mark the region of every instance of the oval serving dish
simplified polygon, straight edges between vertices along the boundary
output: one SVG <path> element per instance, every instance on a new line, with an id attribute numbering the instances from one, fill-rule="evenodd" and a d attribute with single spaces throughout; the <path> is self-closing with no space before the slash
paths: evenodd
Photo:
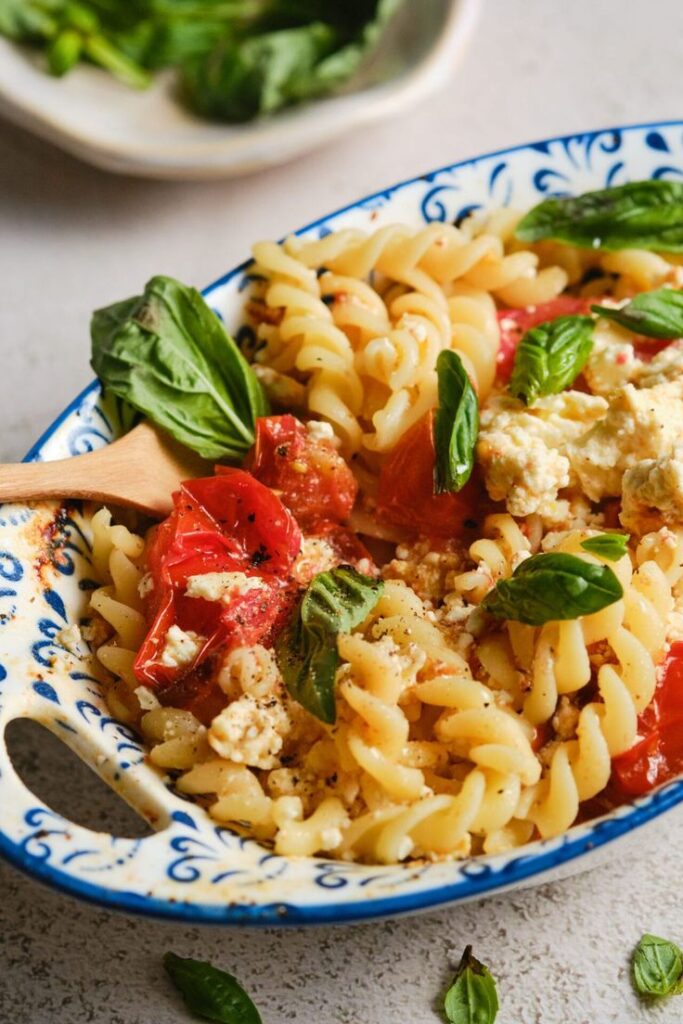
<path id="1" fill-rule="evenodd" d="M 25 787 L 12 766 L 4 741 L 0 746 L 0 853 L 30 874 L 69 893 L 127 911 L 200 922 L 265 924 L 338 922 L 401 914 L 482 896 L 506 888 L 538 883 L 583 869 L 614 852 L 615 844 L 683 801 L 683 779 L 676 780 L 602 818 L 574 827 L 559 838 L 536 842 L 513 852 L 463 861 L 378 867 L 315 858 L 298 859 L 276 856 L 260 844 L 215 824 L 200 806 L 179 797 L 150 764 L 137 737 L 110 716 L 87 649 L 75 647 L 63 630 L 85 614 L 92 578 L 88 521 L 78 508 L 43 504 L 32 507 L 15 505 L 0 507 L 0 737 L 11 719 L 27 716 L 49 728 L 155 827 L 156 833 L 144 839 L 119 838 L 74 825 L 42 804 Z M 512 205 L 523 210 L 552 193 L 578 193 L 641 178 L 683 178 L 683 121 L 607 130 L 548 140 L 462 162 L 372 195 L 301 230 L 300 235 L 316 238 L 340 227 L 375 228 L 398 220 L 411 224 L 456 220 L 474 208 Z M 127 427 L 118 408 L 102 401 L 97 382 L 76 398 L 27 455 L 28 461 L 63 458 L 107 444 Z M 245 263 L 206 289 L 206 300 L 239 338 L 241 331 L 241 307 L 250 267 Z"/>

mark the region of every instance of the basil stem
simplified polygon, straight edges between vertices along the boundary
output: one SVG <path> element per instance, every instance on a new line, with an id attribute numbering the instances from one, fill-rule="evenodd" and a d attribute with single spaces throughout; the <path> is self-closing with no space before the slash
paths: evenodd
<path id="1" fill-rule="evenodd" d="M 168 951 L 163 958 L 164 968 L 172 981 L 181 994 L 190 1012 L 218 1024 L 262 1024 L 260 1014 L 248 995 L 232 975 L 213 966 L 209 963 L 188 958 L 182 958 Z"/>
<path id="2" fill-rule="evenodd" d="M 683 978 L 683 953 L 679 947 L 669 941 L 650 934 L 644 934 L 640 940 L 634 952 L 632 964 L 633 981 L 636 989 L 641 995 L 659 997 L 676 994 L 680 991 L 680 984 Z"/>
<path id="3" fill-rule="evenodd" d="M 626 553 L 629 538 L 629 534 L 604 533 L 587 539 L 581 542 L 581 548 L 588 552 L 615 562 L 620 560 Z"/>
<path id="4" fill-rule="evenodd" d="M 662 340 L 670 340 L 683 337 L 683 290 L 663 288 L 639 294 L 621 308 L 615 308 L 599 305 L 592 305 L 592 311 L 602 317 L 616 322 L 635 334 Z"/>
<path id="5" fill-rule="evenodd" d="M 321 573 L 312 580 L 291 622 L 276 641 L 276 658 L 286 686 L 290 694 L 313 715 L 322 721 L 332 725 L 336 719 L 335 690 L 335 675 L 340 662 L 335 640 L 339 633 L 348 632 L 361 624 L 379 600 L 384 588 L 383 581 L 362 574 L 349 566 L 341 566 L 330 571 Z"/>
<path id="6" fill-rule="evenodd" d="M 609 567 L 592 563 L 570 553 L 540 553 L 522 561 L 511 577 L 499 581 L 482 602 L 482 606 L 493 616 L 536 626 L 550 621 L 569 620 L 594 613 L 623 598 L 623 589 L 618 579 Z"/>
<path id="7" fill-rule="evenodd" d="M 564 316 L 542 323 L 527 331 L 517 349 L 509 389 L 512 395 L 521 399 L 529 406 L 540 396 L 558 393 L 571 385 L 583 368 L 592 350 L 594 322 L 590 316 Z"/>
<path id="8" fill-rule="evenodd" d="M 474 462 L 474 453 L 479 425 L 479 414 L 477 397 L 459 356 L 454 351 L 444 350 L 439 354 L 436 365 L 438 380 L 438 396 L 439 402 L 434 419 L 434 440 L 436 452 L 435 479 L 435 492 L 440 493 L 445 491 L 456 492 L 462 489 L 472 473 Z"/>
<path id="9" fill-rule="evenodd" d="M 495 982 L 487 967 L 477 960 L 472 954 L 472 947 L 468 944 L 458 966 L 452 983 L 446 994 L 444 1001 L 444 1010 L 448 1024 L 493 1024 L 497 1015 L 499 1006 Z"/>
<path id="10" fill-rule="evenodd" d="M 580 247 L 613 250 L 637 248 L 667 252 L 683 252 L 683 182 L 660 179 L 635 182 L 573 197 L 547 199 L 532 209 L 517 225 L 516 236 L 524 242 L 534 242 L 546 239 L 561 241 Z"/>
<path id="11" fill-rule="evenodd" d="M 268 411 L 265 396 L 252 370 L 218 318 L 196 290 L 168 277 L 155 277 L 149 281 L 143 294 L 96 311 L 91 322 L 92 366 L 107 390 L 119 396 L 182 443 L 207 459 L 240 461 L 253 443 L 255 419 Z"/>

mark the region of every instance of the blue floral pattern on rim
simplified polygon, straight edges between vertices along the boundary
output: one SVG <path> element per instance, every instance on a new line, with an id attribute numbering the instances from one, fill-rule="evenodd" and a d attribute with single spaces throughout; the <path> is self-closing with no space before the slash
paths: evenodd
<path id="1" fill-rule="evenodd" d="M 88 594 L 93 585 L 88 519 L 78 506 L 0 506 L 0 734 L 12 717 L 34 717 L 52 730 L 140 812 L 157 830 L 150 838 L 131 840 L 88 831 L 39 804 L 16 775 L 3 743 L 0 748 L 0 853 L 29 874 L 82 898 L 133 912 L 201 922 L 268 924 L 358 920 L 420 910 L 542 880 L 583 868 L 618 841 L 683 801 L 683 780 L 677 780 L 599 820 L 572 828 L 566 835 L 504 854 L 461 862 L 379 867 L 317 859 L 301 860 L 278 857 L 262 845 L 213 823 L 203 809 L 177 796 L 169 781 L 147 763 L 138 738 L 109 714 L 90 650 L 63 641 L 62 628 L 86 616 Z M 342 226 L 373 228 L 392 222 L 458 221 L 474 209 L 511 204 L 524 209 L 546 196 L 580 192 L 646 177 L 683 178 L 683 121 L 605 130 L 546 140 L 461 162 L 377 193 L 305 227 L 298 233 L 316 238 Z M 132 420 L 120 404 L 103 399 L 96 381 L 78 396 L 29 452 L 26 460 L 63 458 L 102 446 L 130 427 Z M 243 291 L 251 277 L 247 262 L 205 289 L 205 296 L 230 329 L 239 331 Z"/>

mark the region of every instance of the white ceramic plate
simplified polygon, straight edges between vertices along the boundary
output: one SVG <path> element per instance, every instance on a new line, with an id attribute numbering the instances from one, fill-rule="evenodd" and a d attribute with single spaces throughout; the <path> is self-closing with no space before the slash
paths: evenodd
<path id="1" fill-rule="evenodd" d="M 442 86 L 454 71 L 470 37 L 481 0 L 408 0 L 392 23 L 377 52 L 342 94 L 315 102 L 242 126 L 209 123 L 192 116 L 173 98 L 172 75 L 160 75 L 151 88 L 143 92 L 131 90 L 97 68 L 82 66 L 60 80 L 45 74 L 38 56 L 0 37 L 0 114 L 78 157 L 106 170 L 155 178 L 196 179 L 218 178 L 246 173 L 287 160 L 328 141 L 351 128 L 404 111 Z"/>
<path id="2" fill-rule="evenodd" d="M 315 858 L 284 858 L 212 821 L 201 807 L 180 797 L 147 762 L 138 738 L 110 716 L 87 649 L 75 654 L 60 641 L 60 629 L 85 614 L 92 581 L 89 523 L 78 511 L 46 506 L 0 506 L 0 853 L 32 875 L 77 896 L 129 911 L 195 921 L 226 923 L 314 923 L 396 915 L 548 880 L 593 865 L 599 856 L 623 855 L 626 838 L 683 802 L 683 779 L 678 779 L 600 819 L 571 828 L 566 834 L 500 855 L 431 864 L 372 866 Z M 470 208 L 511 205 L 524 209 L 551 193 L 582 191 L 649 177 L 683 178 L 683 121 L 590 133 L 549 140 L 492 154 L 437 171 L 370 196 L 307 227 L 301 233 L 314 239 L 338 227 L 376 227 L 402 220 L 418 228 L 432 221 L 454 221 Z M 31 794 L 15 772 L 2 738 L 7 724 L 18 716 L 37 720 L 57 735 L 155 828 L 153 836 L 134 840 L 91 831 L 65 820 Z M 28 454 L 30 459 L 62 459 L 107 444 L 124 429 L 118 408 L 103 403 L 96 382 L 71 404 Z M 206 299 L 235 335 L 240 331 L 247 264 L 231 271 L 205 291 Z"/>

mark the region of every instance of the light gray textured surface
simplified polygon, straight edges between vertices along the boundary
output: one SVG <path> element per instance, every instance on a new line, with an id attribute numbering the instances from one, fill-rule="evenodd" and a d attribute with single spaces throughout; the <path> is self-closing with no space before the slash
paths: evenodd
<path id="1" fill-rule="evenodd" d="M 680 41 L 683 33 L 681 0 L 591 0 L 570 5 L 561 0 L 489 0 L 470 53 L 449 89 L 428 106 L 394 122 L 367 130 L 287 167 L 228 184 L 172 185 L 112 178 L 85 167 L 21 133 L 0 125 L 0 343 L 3 359 L 0 458 L 17 458 L 89 377 L 87 323 L 92 308 L 133 292 L 153 273 L 165 271 L 201 286 L 243 257 L 251 240 L 280 234 L 363 193 L 461 157 L 546 135 L 683 115 Z M 678 816 L 657 825 L 608 866 L 574 879 L 415 919 L 343 929 L 253 932 L 190 928 L 122 917 L 65 899 L 0 864 L 0 1024 L 178 1024 L 189 1019 L 162 977 L 159 958 L 166 949 L 211 959 L 234 971 L 262 1007 L 264 1024 L 388 1024 L 389 1020 L 421 1024 L 439 1020 L 434 1004 L 464 943 L 471 942 L 498 977 L 502 1006 L 499 1024 L 672 1024 L 683 1019 L 683 999 L 651 1009 L 640 1008 L 629 990 L 627 954 L 645 929 L 683 941 L 680 887 L 683 820 Z M 84 782 L 80 772 L 63 770 L 55 747 L 28 735 L 15 737 L 20 763 L 42 778 L 42 794 L 56 804 L 71 790 L 74 814 L 125 829 L 130 823 Z"/>

